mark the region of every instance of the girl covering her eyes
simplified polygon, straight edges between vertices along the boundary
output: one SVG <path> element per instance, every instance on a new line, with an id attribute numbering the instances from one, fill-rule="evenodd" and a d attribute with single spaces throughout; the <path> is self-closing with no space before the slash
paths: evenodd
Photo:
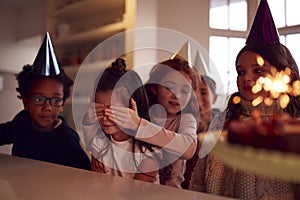
<path id="1" fill-rule="evenodd" d="M 120 128 L 105 110 L 113 106 L 129 107 L 134 110 L 139 110 L 138 115 L 149 120 L 148 112 L 149 108 L 148 99 L 146 95 L 145 89 L 142 85 L 142 82 L 138 74 L 132 70 L 126 70 L 125 60 L 121 58 L 117 58 L 99 77 L 98 82 L 95 88 L 95 96 L 93 97 L 88 111 L 83 118 L 84 130 L 84 134 L 87 147 L 92 153 L 92 170 L 102 173 L 150 182 L 159 183 L 159 178 L 158 171 L 161 158 L 161 154 L 158 149 L 147 143 L 137 140 L 130 135 L 130 131 Z M 128 129 L 135 129 L 136 125 L 132 128 L 128 126 Z"/>

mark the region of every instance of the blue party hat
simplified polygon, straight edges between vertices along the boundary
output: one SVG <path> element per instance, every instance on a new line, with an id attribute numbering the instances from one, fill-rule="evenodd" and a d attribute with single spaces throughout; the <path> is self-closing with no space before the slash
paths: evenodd
<path id="1" fill-rule="evenodd" d="M 254 20 L 249 34 L 247 39 L 246 44 L 254 46 L 261 46 L 271 44 L 278 44 L 280 43 L 279 38 L 278 31 L 275 25 L 269 6 L 267 0 L 261 0 Z"/>
<path id="2" fill-rule="evenodd" d="M 32 71 L 37 74 L 43 76 L 54 76 L 60 74 L 60 70 L 59 67 L 52 45 L 50 37 L 48 31 L 45 36 L 42 44 L 40 48 L 32 66 Z"/>

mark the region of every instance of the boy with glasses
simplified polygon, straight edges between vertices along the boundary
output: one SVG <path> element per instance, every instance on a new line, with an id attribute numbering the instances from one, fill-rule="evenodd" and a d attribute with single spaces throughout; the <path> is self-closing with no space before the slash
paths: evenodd
<path id="1" fill-rule="evenodd" d="M 60 114 L 62 112 L 65 101 L 70 95 L 70 88 L 73 84 L 73 81 L 67 77 L 63 70 L 59 68 L 51 45 L 50 36 L 46 34 L 44 41 L 34 62 L 33 65 L 25 65 L 22 71 L 16 75 L 18 86 L 16 89 L 19 94 L 18 97 L 23 101 L 24 109 L 15 116 L 13 120 L 0 125 L 0 145 L 9 144 L 13 144 L 12 151 L 12 155 L 39 160 L 82 169 L 90 169 L 90 160 L 80 144 L 80 139 L 78 135 L 68 124 Z"/>

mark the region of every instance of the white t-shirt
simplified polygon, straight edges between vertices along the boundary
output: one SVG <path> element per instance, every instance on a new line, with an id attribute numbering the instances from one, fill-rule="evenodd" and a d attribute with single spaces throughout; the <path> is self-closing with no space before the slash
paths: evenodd
<path id="1" fill-rule="evenodd" d="M 141 152 L 139 147 L 135 144 L 135 150 L 133 155 L 132 148 L 132 139 L 130 138 L 124 141 L 117 141 L 113 139 L 110 135 L 110 139 L 106 136 L 102 134 L 96 134 L 92 140 L 90 144 L 90 148 L 92 155 L 104 165 L 106 174 L 115 175 L 128 178 L 133 179 L 136 173 L 140 173 L 138 167 L 144 159 L 151 158 L 156 160 L 161 159 L 162 155 L 160 151 L 155 147 L 155 152 L 151 152 L 143 146 L 143 152 Z M 155 183 L 159 184 L 159 176 L 158 173 L 156 178 Z M 159 157 L 155 157 L 154 155 L 155 154 Z"/>
<path id="2" fill-rule="evenodd" d="M 166 184 L 168 185 L 181 188 L 181 184 L 184 180 L 183 173 L 184 175 L 186 161 L 184 160 L 191 158 L 196 150 L 197 144 L 197 122 L 193 115 L 189 114 L 182 114 L 182 116 L 178 116 L 173 119 L 160 120 L 159 118 L 155 118 L 154 121 L 156 123 L 151 123 L 146 120 L 142 119 L 141 125 L 138 129 L 135 137 L 139 140 L 155 145 L 159 146 L 164 148 L 165 152 L 169 152 L 171 154 L 164 154 L 163 160 L 161 165 L 165 167 L 165 163 L 173 163 L 172 175 L 171 180 Z M 92 152 L 92 147 L 93 139 L 99 134 L 96 134 L 100 126 L 96 123 L 89 126 L 83 126 L 85 143 L 88 150 Z"/>

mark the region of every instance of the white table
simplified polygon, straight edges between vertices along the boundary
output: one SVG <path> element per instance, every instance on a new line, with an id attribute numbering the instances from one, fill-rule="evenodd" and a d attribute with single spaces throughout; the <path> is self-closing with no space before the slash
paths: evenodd
<path id="1" fill-rule="evenodd" d="M 33 200 L 69 200 L 91 200 L 95 199 L 116 200 L 158 200 L 162 199 L 181 200 L 197 200 L 195 199 L 208 200 L 215 199 L 219 200 L 228 199 L 223 197 L 210 195 L 202 193 L 185 190 L 133 180 L 114 176 L 99 174 L 99 173 L 62 166 L 44 162 L 17 157 L 4 154 L 0 154 L 0 199 L 7 200 L 26 200 L 24 199 Z"/>

